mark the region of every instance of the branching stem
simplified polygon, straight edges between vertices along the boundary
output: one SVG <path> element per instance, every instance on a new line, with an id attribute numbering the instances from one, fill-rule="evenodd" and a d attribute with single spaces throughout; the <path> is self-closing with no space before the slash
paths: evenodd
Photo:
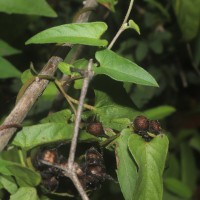
<path id="1" fill-rule="evenodd" d="M 69 156 L 68 161 L 68 165 L 69 169 L 72 169 L 74 161 L 76 149 L 78 136 L 79 130 L 79 126 L 81 119 L 82 110 L 83 110 L 84 101 L 87 91 L 89 84 L 90 81 L 93 75 L 92 69 L 92 65 L 93 63 L 92 59 L 90 59 L 86 70 L 85 77 L 84 79 L 82 88 L 79 101 L 76 117 L 74 128 L 74 132 L 71 144 Z"/>
<path id="2" fill-rule="evenodd" d="M 126 14 L 122 24 L 118 31 L 112 40 L 108 47 L 108 49 L 111 49 L 116 41 L 117 41 L 118 38 L 121 34 L 126 28 L 127 25 L 126 25 L 132 9 L 133 7 L 134 0 L 130 0 L 130 3 Z"/>

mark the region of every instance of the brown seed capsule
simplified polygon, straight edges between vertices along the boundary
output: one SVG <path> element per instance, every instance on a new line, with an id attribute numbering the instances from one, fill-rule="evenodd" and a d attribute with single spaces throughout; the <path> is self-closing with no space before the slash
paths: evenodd
<path id="1" fill-rule="evenodd" d="M 102 124 L 103 123 L 97 122 L 91 122 L 93 123 L 89 123 L 86 128 L 87 132 L 88 132 L 93 135 L 99 137 L 97 136 L 102 136 L 104 134 L 104 130 Z"/>
<path id="2" fill-rule="evenodd" d="M 159 124 L 158 120 L 151 120 L 149 123 L 149 132 L 157 134 L 160 134 L 161 129 L 160 122 Z"/>
<path id="3" fill-rule="evenodd" d="M 133 124 L 135 132 L 143 131 L 147 131 L 149 127 L 149 120 L 144 116 L 138 116 L 134 119 Z"/>

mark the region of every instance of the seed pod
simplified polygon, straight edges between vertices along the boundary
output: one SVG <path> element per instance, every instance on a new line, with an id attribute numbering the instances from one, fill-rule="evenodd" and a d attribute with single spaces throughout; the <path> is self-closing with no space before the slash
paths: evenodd
<path id="1" fill-rule="evenodd" d="M 104 165 L 89 165 L 91 166 L 87 166 L 86 170 L 86 174 L 93 175 L 98 178 L 102 179 L 104 174 L 105 174 L 105 172 L 106 170 Z"/>
<path id="2" fill-rule="evenodd" d="M 157 135 L 160 134 L 161 129 L 160 122 L 159 124 L 158 120 L 151 120 L 149 123 L 149 132 L 153 133 Z"/>
<path id="3" fill-rule="evenodd" d="M 85 158 L 87 165 L 96 165 L 96 164 L 98 165 L 99 163 L 103 163 L 103 158 L 101 154 L 93 147 L 91 147 L 91 148 L 87 150 L 85 157 Z"/>
<path id="4" fill-rule="evenodd" d="M 58 186 L 59 186 L 59 182 L 56 178 L 56 177 L 53 176 L 47 179 L 42 179 L 42 183 L 46 189 L 52 192 L 57 190 Z"/>
<path id="5" fill-rule="evenodd" d="M 101 122 L 91 122 L 93 123 L 89 123 L 86 128 L 86 131 L 93 135 L 98 137 L 103 135 L 104 134 L 104 130 Z"/>
<path id="6" fill-rule="evenodd" d="M 44 168 L 49 168 L 43 163 L 41 162 L 44 161 L 48 162 L 52 164 L 57 163 L 58 155 L 56 150 L 50 149 L 43 149 L 42 151 L 42 149 L 37 152 L 37 153 L 32 159 L 33 166 L 37 169 L 40 170 Z"/>
<path id="7" fill-rule="evenodd" d="M 154 138 L 152 137 L 146 133 L 147 134 L 142 135 L 142 138 L 147 142 L 149 142 Z"/>
<path id="8" fill-rule="evenodd" d="M 137 134 L 139 131 L 147 131 L 149 127 L 149 120 L 144 116 L 138 116 L 134 119 L 133 123 L 134 129 Z"/>

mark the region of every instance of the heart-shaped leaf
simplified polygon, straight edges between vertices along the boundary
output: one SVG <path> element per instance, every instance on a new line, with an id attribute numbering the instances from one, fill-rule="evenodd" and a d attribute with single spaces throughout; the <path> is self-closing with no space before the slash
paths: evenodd
<path id="1" fill-rule="evenodd" d="M 162 179 L 165 162 L 168 149 L 168 139 L 165 135 L 161 134 L 156 137 L 149 142 L 145 142 L 141 137 L 135 134 L 134 134 L 129 137 L 129 139 L 128 143 L 129 149 L 139 168 L 138 175 L 138 179 L 137 181 L 133 199 L 138 200 L 160 200 L 162 199 L 163 191 L 163 183 Z"/>
<path id="2" fill-rule="evenodd" d="M 138 176 L 136 164 L 130 154 L 128 147 L 128 139 L 131 134 L 130 130 L 126 129 L 124 129 L 119 137 L 116 142 L 116 150 L 117 170 L 117 175 L 120 186 L 125 199 L 126 200 L 133 200 L 135 190 L 134 190 Z"/>

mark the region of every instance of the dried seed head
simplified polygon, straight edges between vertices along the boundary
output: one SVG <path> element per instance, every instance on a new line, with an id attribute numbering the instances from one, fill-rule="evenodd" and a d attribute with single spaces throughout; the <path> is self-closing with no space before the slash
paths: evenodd
<path id="1" fill-rule="evenodd" d="M 57 162 L 57 152 L 53 150 L 48 150 L 44 151 L 42 160 L 46 161 L 53 164 Z"/>
<path id="2" fill-rule="evenodd" d="M 91 148 L 87 150 L 85 157 L 86 163 L 90 165 L 96 164 L 103 163 L 103 158 L 101 154 L 93 147 L 91 147 Z"/>
<path id="3" fill-rule="evenodd" d="M 133 123 L 133 127 L 134 125 L 135 132 L 143 131 L 147 131 L 149 127 L 149 120 L 144 116 L 138 116 L 134 119 Z"/>
<path id="4" fill-rule="evenodd" d="M 158 120 L 151 120 L 149 123 L 149 132 L 157 134 L 160 134 L 161 129 L 160 122 L 159 124 Z"/>
<path id="5" fill-rule="evenodd" d="M 105 171 L 105 166 L 103 165 L 89 165 L 91 166 L 87 166 L 86 170 L 86 174 L 90 174 L 96 176 L 97 177 L 101 177 L 102 179 L 104 172 L 105 174 L 106 169 Z"/>
<path id="6" fill-rule="evenodd" d="M 88 132 L 93 135 L 99 137 L 97 136 L 102 136 L 104 134 L 104 130 L 102 124 L 103 123 L 97 122 L 91 122 L 93 123 L 89 123 L 86 128 L 87 132 Z"/>

